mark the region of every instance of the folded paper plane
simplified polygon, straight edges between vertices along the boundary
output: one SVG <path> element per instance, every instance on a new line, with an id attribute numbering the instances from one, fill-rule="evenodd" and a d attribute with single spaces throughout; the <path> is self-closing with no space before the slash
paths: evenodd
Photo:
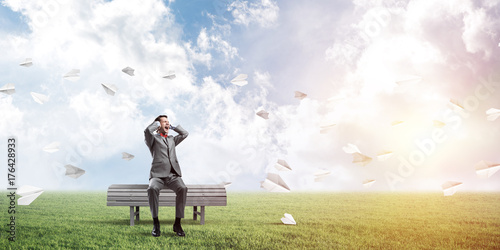
<path id="1" fill-rule="evenodd" d="M 65 175 L 75 179 L 79 177 L 84 174 L 85 174 L 85 170 L 82 169 L 69 164 L 64 166 L 66 168 L 66 172 Z"/>
<path id="2" fill-rule="evenodd" d="M 38 104 L 42 104 L 48 101 L 48 96 L 41 94 L 33 92 L 30 92 L 31 95 L 35 102 L 40 103 Z"/>
<path id="3" fill-rule="evenodd" d="M 449 104 L 455 109 L 463 110 L 464 108 L 462 104 L 461 105 L 459 101 L 454 99 L 450 99 Z"/>
<path id="4" fill-rule="evenodd" d="M 45 146 L 43 149 L 45 152 L 52 153 L 59 151 L 60 143 L 58 142 L 54 142 L 52 143 L 51 143 Z"/>
<path id="5" fill-rule="evenodd" d="M 372 179 L 368 179 L 364 181 L 363 182 L 363 186 L 366 187 L 371 187 L 375 182 L 376 181 Z"/>
<path id="6" fill-rule="evenodd" d="M 277 169 L 281 171 L 285 171 L 292 170 L 291 168 L 285 160 L 279 159 L 275 165 L 273 166 Z"/>
<path id="7" fill-rule="evenodd" d="M 10 95 L 15 93 L 15 88 L 14 84 L 10 83 L 9 83 L 5 85 L 0 88 L 0 92 L 2 92 L 2 93 Z"/>
<path id="8" fill-rule="evenodd" d="M 331 125 L 326 125 L 320 126 L 320 133 L 322 134 L 326 134 L 333 129 L 333 127 L 337 124 L 329 124 Z"/>
<path id="9" fill-rule="evenodd" d="M 21 196 L 17 201 L 18 205 L 29 205 L 39 196 L 43 193 L 43 189 L 37 187 L 26 185 L 19 188 L 18 188 L 16 193 Z"/>
<path id="10" fill-rule="evenodd" d="M 391 124 L 393 127 L 401 124 L 405 122 L 403 121 L 396 120 L 396 121 L 391 122 Z"/>
<path id="11" fill-rule="evenodd" d="M 134 155 L 124 152 L 122 152 L 122 159 L 124 159 L 128 161 L 132 160 L 134 157 Z"/>
<path id="12" fill-rule="evenodd" d="M 330 175 L 331 175 L 331 171 L 323 170 L 319 171 L 314 173 L 315 178 L 315 182 L 321 182 L 327 177 Z"/>
<path id="13" fill-rule="evenodd" d="M 462 183 L 461 182 L 449 181 L 448 181 L 443 184 L 442 185 L 442 189 L 445 197 L 446 196 L 450 196 L 454 194 L 458 189 L 458 187 L 462 185 Z"/>
<path id="14" fill-rule="evenodd" d="M 445 123 L 438 120 L 433 120 L 433 126 L 437 128 L 441 128 L 445 126 L 446 125 Z"/>
<path id="15" fill-rule="evenodd" d="M 269 114 L 268 112 L 264 110 L 261 110 L 256 113 L 256 114 L 261 117 L 265 119 L 269 119 Z"/>
<path id="16" fill-rule="evenodd" d="M 285 212 L 284 217 L 281 218 L 281 221 L 286 225 L 296 225 L 296 222 L 291 214 L 286 213 Z"/>
<path id="17" fill-rule="evenodd" d="M 263 188 L 269 191 L 270 192 L 290 192 L 290 189 L 280 176 L 277 174 L 272 173 L 268 173 L 267 178 L 263 181 L 261 183 L 261 188 Z"/>
<path id="18" fill-rule="evenodd" d="M 389 151 L 386 151 L 382 152 L 377 155 L 377 159 L 380 161 L 384 161 L 392 157 L 393 153 L 394 152 Z"/>
<path id="19" fill-rule="evenodd" d="M 80 70 L 78 69 L 72 69 L 72 70 L 65 74 L 63 77 L 64 78 L 71 81 L 76 81 L 80 79 Z"/>
<path id="20" fill-rule="evenodd" d="M 231 83 L 234 84 L 238 86 L 243 86 L 247 84 L 248 84 L 247 79 L 248 78 L 247 74 L 239 74 L 238 76 L 231 80 Z"/>
<path id="21" fill-rule="evenodd" d="M 487 119 L 489 121 L 495 121 L 500 115 L 500 109 L 492 108 L 491 108 L 486 111 Z"/>
<path id="22" fill-rule="evenodd" d="M 222 185 L 226 188 L 227 188 L 233 183 L 231 182 L 221 182 L 220 185 Z"/>
<path id="23" fill-rule="evenodd" d="M 373 159 L 369 157 L 360 153 L 356 152 L 352 154 L 353 158 L 352 164 L 353 163 L 357 164 L 361 166 L 365 166 L 371 162 L 372 160 Z"/>
<path id="24" fill-rule="evenodd" d="M 175 72 L 173 71 L 168 71 L 170 72 L 166 75 L 162 77 L 166 79 L 172 80 L 176 78 Z"/>
<path id="25" fill-rule="evenodd" d="M 33 65 L 32 60 L 31 58 L 26 58 L 25 61 L 21 62 L 20 65 L 20 66 L 29 67 Z"/>
<path id="26" fill-rule="evenodd" d="M 127 66 L 128 67 L 123 68 L 122 71 L 123 72 L 131 76 L 134 76 L 134 71 L 136 71 L 132 68 Z"/>
<path id="27" fill-rule="evenodd" d="M 111 84 L 105 84 L 103 83 L 102 85 L 105 91 L 108 95 L 114 96 L 115 92 L 117 91 L 117 87 L 115 85 Z"/>
<path id="28" fill-rule="evenodd" d="M 342 148 L 345 153 L 351 154 L 357 152 L 357 153 L 361 153 L 357 146 L 353 144 L 348 143 L 348 145 L 343 147 L 344 148 Z"/>
<path id="29" fill-rule="evenodd" d="M 295 91 L 295 98 L 296 98 L 300 100 L 304 99 L 306 96 L 307 98 L 307 94 L 303 93 L 299 91 Z"/>
<path id="30" fill-rule="evenodd" d="M 495 163 L 483 160 L 483 161 L 478 162 L 474 167 L 475 167 L 477 176 L 481 178 L 489 178 L 499 170 L 500 170 L 500 165 L 499 163 Z"/>

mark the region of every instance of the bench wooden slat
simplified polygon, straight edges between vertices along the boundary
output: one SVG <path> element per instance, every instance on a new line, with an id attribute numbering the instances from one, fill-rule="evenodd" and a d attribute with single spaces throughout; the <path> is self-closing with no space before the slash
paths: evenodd
<path id="1" fill-rule="evenodd" d="M 122 189 L 147 189 L 149 185 L 147 184 L 112 184 L 112 185 L 107 188 L 110 189 L 115 189 L 113 188 Z M 206 189 L 221 188 L 225 189 L 224 185 L 216 184 L 212 185 L 186 185 L 187 188 L 197 188 Z"/>
<path id="2" fill-rule="evenodd" d="M 136 193 L 118 192 L 108 192 L 108 197 L 148 197 L 148 196 L 147 192 Z M 215 197 L 226 196 L 226 192 L 208 193 L 188 192 L 187 196 L 190 197 Z M 175 193 L 160 193 L 160 197 L 176 197 Z"/>
<path id="3" fill-rule="evenodd" d="M 186 202 L 186 206 L 188 207 L 195 206 L 227 206 L 227 202 L 221 201 L 204 201 L 203 203 L 201 202 L 194 203 Z M 145 206 L 149 206 L 149 202 L 145 201 L 142 202 L 136 201 L 132 202 L 129 202 L 125 205 L 122 203 L 111 202 L 107 202 L 107 206 Z M 169 201 L 167 202 L 159 202 L 160 207 L 161 206 L 175 206 L 175 201 Z"/>

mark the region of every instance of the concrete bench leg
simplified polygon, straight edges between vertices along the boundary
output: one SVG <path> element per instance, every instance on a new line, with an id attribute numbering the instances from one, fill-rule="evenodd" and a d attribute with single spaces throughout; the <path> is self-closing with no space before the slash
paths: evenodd
<path id="1" fill-rule="evenodd" d="M 136 210 L 134 213 L 134 206 L 130 206 L 130 226 L 134 226 L 135 222 L 134 224 L 134 216 L 136 217 L 136 221 L 138 222 L 140 218 L 140 211 L 139 206 L 136 206 Z"/>
<path id="2" fill-rule="evenodd" d="M 193 206 L 193 220 L 197 220 L 197 215 L 200 215 L 200 224 L 203 225 L 204 225 L 205 221 L 205 206 L 200 206 L 201 210 L 201 211 L 198 212 L 197 210 L 197 206 Z"/>

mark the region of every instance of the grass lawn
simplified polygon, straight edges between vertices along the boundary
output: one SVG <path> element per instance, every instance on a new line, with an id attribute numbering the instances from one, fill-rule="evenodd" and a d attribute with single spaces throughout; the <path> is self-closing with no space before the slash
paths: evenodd
<path id="1" fill-rule="evenodd" d="M 307 248 L 314 249 L 360 249 L 373 248 L 396 249 L 413 249 L 417 248 L 434 249 L 500 249 L 500 193 L 458 193 L 449 197 L 443 197 L 441 193 L 290 193 L 284 194 L 257 192 L 253 193 L 228 193 L 228 207 L 206 207 L 206 225 L 192 220 L 192 207 L 187 207 L 183 226 L 187 237 L 176 237 L 172 230 L 175 211 L 173 207 L 160 207 L 161 237 L 151 237 L 152 223 L 149 207 L 141 207 L 141 220 L 132 228 L 129 224 L 129 207 L 106 207 L 106 191 L 94 192 L 53 192 L 47 191 L 37 198 L 30 206 L 16 206 L 16 242 L 8 242 L 6 229 L 9 221 L 7 193 L 1 192 L 1 227 L 0 248 L 13 249 L 43 248 L 48 249 L 66 248 L 159 249 L 175 248 L 186 249 L 218 248 L 255 249 Z M 297 222 L 295 226 L 282 224 L 280 219 L 285 212 L 292 214 Z"/>

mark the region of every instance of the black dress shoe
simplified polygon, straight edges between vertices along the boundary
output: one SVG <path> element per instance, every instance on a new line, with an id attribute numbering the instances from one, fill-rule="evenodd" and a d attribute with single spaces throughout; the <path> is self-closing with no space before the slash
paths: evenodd
<path id="1" fill-rule="evenodd" d="M 184 237 L 185 235 L 185 233 L 180 225 L 176 226 L 175 224 L 173 227 L 173 231 L 175 232 L 177 236 Z"/>
<path id="2" fill-rule="evenodd" d="M 154 227 L 152 232 L 152 236 L 157 237 L 159 237 L 161 234 L 160 229 L 160 225 L 158 224 L 154 224 Z"/>

